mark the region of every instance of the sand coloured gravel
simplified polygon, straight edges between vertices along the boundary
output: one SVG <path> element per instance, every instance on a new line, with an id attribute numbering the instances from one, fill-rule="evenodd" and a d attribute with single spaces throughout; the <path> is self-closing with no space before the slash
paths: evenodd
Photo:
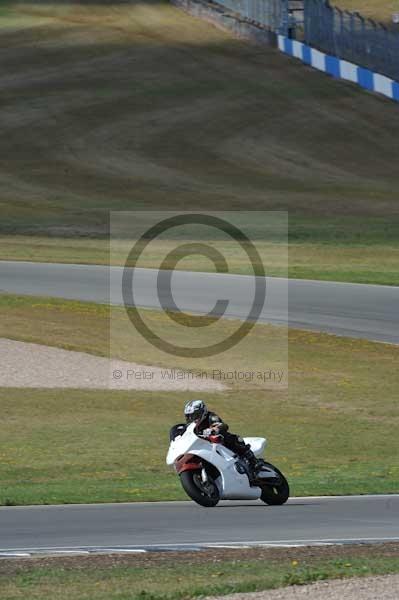
<path id="1" fill-rule="evenodd" d="M 209 598 L 204 600 L 300 600 L 304 599 L 317 600 L 398 600 L 399 596 L 399 575 L 389 575 L 387 576 L 382 576 L 323 581 L 307 585 L 294 586 L 274 590 L 251 593 L 241 593 L 224 596 Z"/>
<path id="2" fill-rule="evenodd" d="M 85 389 L 137 390 L 150 391 L 221 391 L 226 388 L 219 382 L 199 377 L 184 371 L 144 365 L 92 355 L 86 353 L 66 350 L 48 346 L 0 338 L 0 387 L 29 388 L 62 388 Z"/>

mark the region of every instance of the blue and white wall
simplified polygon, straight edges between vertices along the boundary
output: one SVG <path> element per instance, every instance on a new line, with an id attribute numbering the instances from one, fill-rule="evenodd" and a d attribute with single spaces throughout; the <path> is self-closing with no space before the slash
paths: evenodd
<path id="1" fill-rule="evenodd" d="M 323 53 L 307 45 L 280 35 L 278 37 L 278 46 L 281 51 L 296 58 L 309 65 L 334 77 L 353 82 L 368 90 L 376 92 L 388 97 L 393 100 L 399 101 L 399 83 L 383 75 L 371 71 L 367 69 L 341 59 Z"/>

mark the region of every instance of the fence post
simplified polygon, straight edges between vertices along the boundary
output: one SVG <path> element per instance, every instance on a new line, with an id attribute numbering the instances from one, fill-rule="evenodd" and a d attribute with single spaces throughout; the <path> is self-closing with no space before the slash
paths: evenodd
<path id="1" fill-rule="evenodd" d="M 355 45 L 355 38 L 356 34 L 355 19 L 355 14 L 351 12 L 350 15 L 350 37 L 351 41 L 350 52 L 350 59 L 353 63 L 354 62 L 355 54 L 355 49 L 354 51 Z"/>
<path id="2" fill-rule="evenodd" d="M 356 13 L 360 23 L 360 34 L 359 38 L 360 44 L 357 44 L 358 51 L 362 48 L 367 52 L 367 43 L 366 26 L 366 22 L 365 20 L 359 12 Z"/>
<path id="3" fill-rule="evenodd" d="M 306 44 L 307 44 L 310 37 L 309 32 L 309 25 L 311 10 L 311 0 L 304 0 L 304 25 L 303 23 L 304 31 L 304 40 Z"/>
<path id="4" fill-rule="evenodd" d="M 337 55 L 339 55 L 341 45 L 344 34 L 343 33 L 344 26 L 343 15 L 343 11 L 338 8 L 336 8 L 336 13 L 339 23 L 335 31 L 335 50 Z"/>
<path id="5" fill-rule="evenodd" d="M 277 29 L 277 33 L 286 36 L 288 35 L 288 24 L 289 26 L 288 19 L 289 14 L 288 7 L 288 0 L 280 0 L 280 12 L 278 25 Z"/>

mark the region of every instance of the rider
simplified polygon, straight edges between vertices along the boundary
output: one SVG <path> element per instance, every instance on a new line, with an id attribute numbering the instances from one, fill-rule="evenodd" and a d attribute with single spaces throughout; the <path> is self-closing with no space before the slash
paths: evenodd
<path id="1" fill-rule="evenodd" d="M 225 446 L 236 454 L 246 459 L 251 468 L 255 469 L 258 465 L 258 461 L 251 449 L 249 444 L 246 444 L 242 438 L 228 431 L 229 427 L 218 415 L 208 410 L 206 404 L 201 400 L 193 400 L 186 403 L 184 410 L 187 425 L 194 422 L 196 423 L 195 432 L 201 434 L 210 434 L 211 431 L 221 435 Z"/>

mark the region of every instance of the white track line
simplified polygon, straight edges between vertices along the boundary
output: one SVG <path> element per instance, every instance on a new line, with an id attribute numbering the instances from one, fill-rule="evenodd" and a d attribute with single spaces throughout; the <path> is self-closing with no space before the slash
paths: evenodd
<path id="1" fill-rule="evenodd" d="M 150 501 L 134 502 L 108 503 L 57 504 L 51 505 L 31 505 L 9 506 L 0 506 L 0 510 L 9 510 L 52 509 L 70 508 L 73 509 L 83 507 L 119 507 L 128 506 L 132 508 L 135 506 L 178 506 L 180 505 L 195 506 L 192 501 L 164 501 L 154 502 Z M 396 493 L 392 494 L 349 495 L 325 496 L 293 496 L 289 498 L 288 502 L 299 500 L 339 500 L 366 499 L 388 499 L 399 498 L 399 494 Z M 221 501 L 219 506 L 223 506 L 224 502 L 228 502 L 236 504 L 240 501 Z M 248 503 L 256 504 L 260 502 L 256 501 L 244 501 Z"/>
<path id="2" fill-rule="evenodd" d="M 273 546 L 284 547 L 288 546 L 323 545 L 369 543 L 399 542 L 399 537 L 371 537 L 367 538 L 337 538 L 290 540 L 235 541 L 213 542 L 215 543 L 203 542 L 172 543 L 166 544 L 145 544 L 136 547 L 122 546 L 112 546 L 68 547 L 57 546 L 53 547 L 37 547 L 8 549 L 0 550 L 0 555 L 20 553 L 44 552 L 60 553 L 64 554 L 68 552 L 73 553 L 77 552 L 81 553 L 106 552 L 137 552 L 142 553 L 159 548 L 164 549 L 185 548 L 189 549 L 204 548 L 252 548 L 261 546 L 268 547 Z"/>

